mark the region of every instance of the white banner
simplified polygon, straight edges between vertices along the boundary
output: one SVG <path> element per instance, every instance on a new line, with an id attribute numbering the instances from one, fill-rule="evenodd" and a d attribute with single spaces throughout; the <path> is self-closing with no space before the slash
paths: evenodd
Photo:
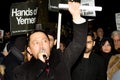
<path id="1" fill-rule="evenodd" d="M 81 15 L 86 16 L 91 16 L 95 17 L 96 15 L 94 8 L 93 10 L 82 9 L 81 11 Z M 81 5 L 84 6 L 91 6 L 95 7 L 95 0 L 81 0 Z"/>
<path id="2" fill-rule="evenodd" d="M 0 43 L 4 42 L 3 41 L 4 34 L 4 30 L 0 30 Z"/>
<path id="3" fill-rule="evenodd" d="M 4 30 L 0 30 L 0 39 L 2 39 L 4 35 Z"/>
<path id="4" fill-rule="evenodd" d="M 116 23 L 117 30 L 120 30 L 120 13 L 115 13 L 115 17 L 116 21 L 115 19 Z"/>

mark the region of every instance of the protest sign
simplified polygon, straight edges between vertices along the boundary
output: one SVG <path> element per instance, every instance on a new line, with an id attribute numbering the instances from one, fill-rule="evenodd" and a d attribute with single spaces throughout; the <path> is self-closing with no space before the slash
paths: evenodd
<path id="1" fill-rule="evenodd" d="M 0 43 L 4 42 L 3 41 L 4 34 L 4 30 L 0 30 Z"/>
<path id="2" fill-rule="evenodd" d="M 115 13 L 115 17 L 116 21 L 115 19 L 116 23 L 116 26 L 117 30 L 120 30 L 120 13 Z"/>
<path id="3" fill-rule="evenodd" d="M 31 31 L 35 28 L 37 16 L 38 11 L 38 7 L 36 3 L 37 2 L 32 2 L 26 1 L 28 2 L 24 2 L 14 3 L 12 4 L 10 10 L 10 27 L 11 35 L 18 35 L 25 34 Z"/>

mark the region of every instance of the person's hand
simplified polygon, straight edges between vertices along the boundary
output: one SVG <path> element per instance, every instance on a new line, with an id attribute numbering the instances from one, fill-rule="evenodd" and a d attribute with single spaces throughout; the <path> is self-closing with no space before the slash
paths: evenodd
<path id="1" fill-rule="evenodd" d="M 69 8 L 68 9 L 71 14 L 73 17 L 73 19 L 79 17 L 80 17 L 80 8 L 79 10 L 80 6 L 80 3 L 78 2 L 73 2 L 69 1 L 68 4 Z"/>
<path id="2" fill-rule="evenodd" d="M 42 62 L 46 63 L 44 62 L 49 59 L 49 58 L 45 50 L 43 48 L 38 55 L 38 60 L 39 58 Z"/>
<path id="3" fill-rule="evenodd" d="M 69 8 L 68 6 L 68 9 L 72 16 L 73 20 L 73 22 L 79 24 L 85 22 L 85 19 L 81 17 L 80 10 L 80 3 L 78 2 L 73 2 L 69 1 L 68 4 Z"/>

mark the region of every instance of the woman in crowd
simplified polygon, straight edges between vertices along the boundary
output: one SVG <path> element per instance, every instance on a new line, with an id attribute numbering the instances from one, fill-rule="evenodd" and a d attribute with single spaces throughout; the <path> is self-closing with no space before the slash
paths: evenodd
<path id="1" fill-rule="evenodd" d="M 103 57 L 105 63 L 106 73 L 107 75 L 108 65 L 109 61 L 111 57 L 112 56 L 116 54 L 116 51 L 114 47 L 114 43 L 112 38 L 108 37 L 104 37 L 101 42 L 98 48 L 100 49 L 96 52 Z"/>

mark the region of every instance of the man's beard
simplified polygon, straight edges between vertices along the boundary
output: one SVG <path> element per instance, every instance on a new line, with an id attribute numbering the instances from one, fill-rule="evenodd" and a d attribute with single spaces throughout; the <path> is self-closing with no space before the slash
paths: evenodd
<path id="1" fill-rule="evenodd" d="M 87 53 L 91 52 L 92 49 L 90 49 L 86 48 L 85 51 L 85 53 Z"/>

